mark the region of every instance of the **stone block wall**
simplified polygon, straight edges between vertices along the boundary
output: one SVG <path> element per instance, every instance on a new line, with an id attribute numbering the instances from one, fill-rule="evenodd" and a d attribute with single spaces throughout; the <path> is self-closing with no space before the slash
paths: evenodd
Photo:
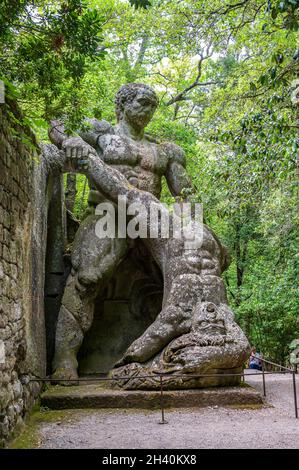
<path id="1" fill-rule="evenodd" d="M 42 253 L 38 253 L 38 247 L 44 235 L 43 218 L 38 221 L 36 212 L 37 192 L 35 186 L 36 162 L 38 155 L 35 138 L 30 129 L 22 124 L 22 117 L 15 103 L 8 101 L 4 104 L 0 104 L 0 447 L 5 445 L 5 443 L 21 425 L 27 412 L 32 406 L 40 390 L 40 383 L 28 380 L 45 375 L 44 327 L 43 306 L 43 278 Z"/>

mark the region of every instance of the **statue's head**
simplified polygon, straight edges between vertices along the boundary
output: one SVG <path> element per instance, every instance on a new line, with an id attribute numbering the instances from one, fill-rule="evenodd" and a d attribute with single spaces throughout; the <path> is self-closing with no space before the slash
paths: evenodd
<path id="1" fill-rule="evenodd" d="M 226 334 L 225 317 L 222 310 L 216 305 L 212 302 L 199 302 L 196 307 L 194 313 L 192 329 L 196 332 L 201 334 L 207 337 L 211 336 L 220 335 L 222 336 Z"/>
<path id="2" fill-rule="evenodd" d="M 134 83 L 129 83 L 121 87 L 118 92 L 115 99 L 117 120 L 118 122 L 124 119 L 132 125 L 144 128 L 150 121 L 158 105 L 158 99 L 156 94 L 152 88 L 144 84 Z"/>

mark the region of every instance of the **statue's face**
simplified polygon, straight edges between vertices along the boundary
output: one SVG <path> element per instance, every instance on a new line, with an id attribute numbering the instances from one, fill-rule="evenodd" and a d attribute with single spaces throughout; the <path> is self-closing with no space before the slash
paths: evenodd
<path id="1" fill-rule="evenodd" d="M 136 126 L 143 128 L 149 123 L 152 118 L 157 107 L 157 102 L 155 96 L 147 90 L 139 90 L 133 101 L 124 103 L 123 116 L 131 125 Z"/>
<path id="2" fill-rule="evenodd" d="M 210 302 L 203 302 L 205 303 L 200 303 L 196 306 L 193 323 L 193 329 L 198 332 L 207 336 L 221 335 L 225 335 L 226 329 L 224 318 L 217 306 Z"/>

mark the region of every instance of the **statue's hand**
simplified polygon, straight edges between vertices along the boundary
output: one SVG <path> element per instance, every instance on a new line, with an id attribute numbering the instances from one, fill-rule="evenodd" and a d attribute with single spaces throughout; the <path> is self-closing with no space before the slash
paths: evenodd
<path id="1" fill-rule="evenodd" d="M 72 137 L 63 141 L 62 148 L 65 152 L 66 158 L 66 164 L 69 170 L 78 172 L 83 173 L 87 172 L 88 168 L 88 155 L 91 154 L 97 155 L 95 149 L 88 144 L 80 137 Z"/>

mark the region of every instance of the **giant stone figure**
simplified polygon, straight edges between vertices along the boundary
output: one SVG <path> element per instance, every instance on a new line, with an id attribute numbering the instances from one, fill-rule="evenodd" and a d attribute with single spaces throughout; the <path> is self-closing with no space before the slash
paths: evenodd
<path id="1" fill-rule="evenodd" d="M 132 343 L 111 373 L 114 385 L 123 388 L 152 389 L 159 388 L 159 374 L 166 374 L 164 381 L 168 388 L 187 388 L 238 383 L 239 376 L 220 376 L 224 373 L 239 373 L 248 354 L 248 341 L 234 319 L 233 313 L 228 306 L 224 284 L 220 276 L 228 264 L 227 252 L 215 235 L 207 226 L 202 225 L 202 244 L 194 250 L 185 249 L 185 240 L 171 237 L 144 238 L 143 242 L 162 272 L 164 283 L 163 303 L 161 311 L 143 334 Z M 168 211 L 159 201 L 161 189 L 161 177 L 165 176 L 172 195 L 178 196 L 191 185 L 185 170 L 184 152 L 177 146 L 169 143 L 159 144 L 146 137 L 144 129 L 151 119 L 157 106 L 157 99 L 153 89 L 141 84 L 127 84 L 120 89 L 116 98 L 117 125 L 113 127 L 105 121 L 90 120 L 91 129 L 77 137 L 67 138 L 54 126 L 50 132 L 51 139 L 64 150 L 65 169 L 85 173 L 92 189 L 91 197 L 96 204 L 106 200 L 117 203 L 119 196 L 125 196 L 127 205 L 137 202 L 143 205 L 149 216 L 151 204 L 156 204 L 162 212 Z M 57 324 L 53 379 L 77 379 L 77 354 L 85 334 L 92 324 L 94 299 L 100 290 L 104 288 L 127 251 L 132 241 L 127 238 L 98 238 L 95 229 L 99 216 L 93 213 L 84 219 L 77 233 L 72 254 L 72 270 L 67 282 Z M 189 229 L 195 233 L 201 228 L 193 221 Z M 217 377 L 196 377 L 196 374 L 217 374 Z M 151 220 L 147 217 L 148 229 Z"/>
<path id="2" fill-rule="evenodd" d="M 72 137 L 64 141 L 55 124 L 50 132 L 50 137 L 54 143 L 61 145 L 69 162 L 87 155 L 92 147 L 104 162 L 120 171 L 127 179 L 130 184 L 141 190 L 150 192 L 159 199 L 161 190 L 161 180 L 164 175 L 173 196 L 179 196 L 184 188 L 190 188 L 190 182 L 185 170 L 185 159 L 183 151 L 176 145 L 167 143 L 158 145 L 145 135 L 144 130 L 155 112 L 158 102 L 155 92 L 148 86 L 141 84 L 127 84 L 120 89 L 116 97 L 116 107 L 117 125 L 113 127 L 106 121 L 90 120 L 91 130 L 81 133 L 81 137 Z M 125 256 L 131 241 L 123 238 L 99 239 L 95 233 L 95 226 L 99 217 L 93 213 L 84 219 L 76 236 L 71 260 L 72 270 L 67 282 L 58 319 L 53 367 L 54 371 L 53 378 L 60 379 L 77 379 L 77 354 L 83 340 L 84 335 L 90 327 L 93 319 L 93 308 L 95 298 L 104 287 L 120 262 Z M 92 175 L 88 175 L 91 189 L 90 202 L 95 206 L 106 199 L 95 187 Z"/>

